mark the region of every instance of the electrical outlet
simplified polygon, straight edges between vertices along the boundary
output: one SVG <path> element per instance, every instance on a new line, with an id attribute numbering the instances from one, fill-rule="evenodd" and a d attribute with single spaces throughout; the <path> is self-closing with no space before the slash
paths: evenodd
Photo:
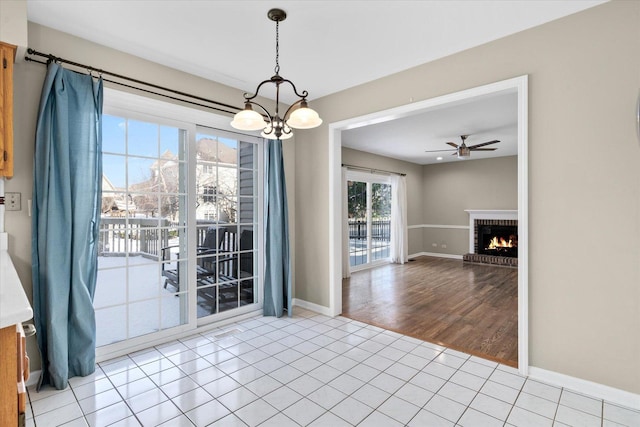
<path id="1" fill-rule="evenodd" d="M 21 211 L 21 193 L 15 192 L 5 192 L 5 207 L 6 211 Z"/>
<path id="2" fill-rule="evenodd" d="M 437 243 L 432 243 L 432 247 L 437 247 L 438 246 Z"/>
<path id="3" fill-rule="evenodd" d="M 441 247 L 441 248 L 446 249 L 447 247 L 447 245 L 446 244 L 442 244 Z"/>

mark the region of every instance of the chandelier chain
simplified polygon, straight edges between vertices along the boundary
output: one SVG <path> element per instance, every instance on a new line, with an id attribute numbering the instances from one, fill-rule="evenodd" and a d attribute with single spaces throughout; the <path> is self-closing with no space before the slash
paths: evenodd
<path id="1" fill-rule="evenodd" d="M 279 75 L 280 66 L 279 63 L 279 21 L 276 21 L 276 65 L 274 69 L 276 75 Z"/>

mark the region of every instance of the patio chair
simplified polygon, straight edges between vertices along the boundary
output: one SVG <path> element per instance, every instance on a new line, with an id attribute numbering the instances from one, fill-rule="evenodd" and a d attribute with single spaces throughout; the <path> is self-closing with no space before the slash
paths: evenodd
<path id="1" fill-rule="evenodd" d="M 225 258 L 220 256 L 233 250 L 234 233 L 225 228 L 213 227 L 207 230 L 203 244 L 197 247 L 197 254 L 198 258 L 197 269 L 197 286 L 201 286 L 214 283 L 217 278 L 218 266 Z M 168 263 L 162 262 L 162 276 L 166 278 L 164 288 L 166 289 L 168 284 L 172 285 L 177 291 L 179 288 L 180 266 L 185 261 L 175 261 L 175 268 L 168 268 Z M 172 260 L 172 249 L 179 246 L 173 245 L 161 248 L 161 256 L 163 261 L 168 261 Z M 180 259 L 179 252 L 177 258 Z"/>
<path id="2" fill-rule="evenodd" d="M 232 307 L 238 307 L 238 292 L 240 292 L 240 306 L 254 301 L 253 294 L 253 280 L 246 280 L 253 277 L 253 252 L 243 252 L 253 250 L 253 230 L 242 230 L 239 241 L 239 253 L 224 259 L 220 265 L 220 272 L 218 278 L 220 282 L 218 286 L 218 294 L 219 304 L 221 308 L 225 306 Z"/>

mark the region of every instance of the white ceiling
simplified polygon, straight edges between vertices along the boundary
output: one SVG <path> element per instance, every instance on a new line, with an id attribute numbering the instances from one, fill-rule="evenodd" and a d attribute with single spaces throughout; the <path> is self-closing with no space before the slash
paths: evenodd
<path id="1" fill-rule="evenodd" d="M 489 1 L 485 0 L 454 1 L 221 1 L 161 0 L 97 1 L 27 0 L 28 20 L 155 62 L 250 92 L 255 90 L 257 83 L 272 76 L 275 63 L 275 24 L 265 16 L 272 7 L 284 8 L 288 16 L 280 25 L 280 74 L 296 83 L 298 91 L 308 90 L 311 107 L 315 99 L 506 36 L 597 5 L 604 1 L 560 0 Z M 498 109 L 506 103 L 493 98 L 485 105 L 465 105 L 433 112 L 433 118 L 410 117 L 404 125 L 392 122 L 377 125 L 375 131 L 365 128 L 349 131 L 348 143 L 365 150 L 362 141 L 370 141 L 383 148 L 383 143 L 373 137 L 378 134 L 392 133 L 414 150 L 400 153 L 394 144 L 395 155 L 423 164 L 432 162 L 417 152 L 443 147 L 446 141 L 459 142 L 459 134 L 470 133 L 468 145 L 492 139 L 504 139 L 496 153 L 509 151 L 509 136 L 501 130 L 513 125 L 511 116 L 500 120 L 498 112 L 487 111 L 489 104 Z M 400 135 L 400 129 L 410 129 L 410 134 Z M 484 121 L 479 118 L 479 113 L 488 114 Z M 286 93 L 284 99 L 290 102 L 294 99 Z M 271 96 L 268 91 L 260 95 Z"/>
<path id="2" fill-rule="evenodd" d="M 347 147 L 423 165 L 442 162 L 459 161 L 454 151 L 438 152 L 424 152 L 428 150 L 453 150 L 446 142 L 452 142 L 461 145 L 460 135 L 469 135 L 466 141 L 466 146 L 496 140 L 501 142 L 483 148 L 496 148 L 496 151 L 472 151 L 469 160 L 496 157 L 517 155 L 517 91 L 509 90 L 431 108 L 421 113 L 385 122 L 342 131 L 342 144 Z"/>

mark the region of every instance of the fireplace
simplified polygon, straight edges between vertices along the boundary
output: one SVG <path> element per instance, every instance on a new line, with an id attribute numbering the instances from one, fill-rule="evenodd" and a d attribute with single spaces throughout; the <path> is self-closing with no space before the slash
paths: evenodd
<path id="1" fill-rule="evenodd" d="M 470 217 L 470 253 L 464 255 L 463 260 L 467 262 L 517 267 L 518 253 L 518 228 L 517 211 L 488 211 L 468 210 Z"/>

